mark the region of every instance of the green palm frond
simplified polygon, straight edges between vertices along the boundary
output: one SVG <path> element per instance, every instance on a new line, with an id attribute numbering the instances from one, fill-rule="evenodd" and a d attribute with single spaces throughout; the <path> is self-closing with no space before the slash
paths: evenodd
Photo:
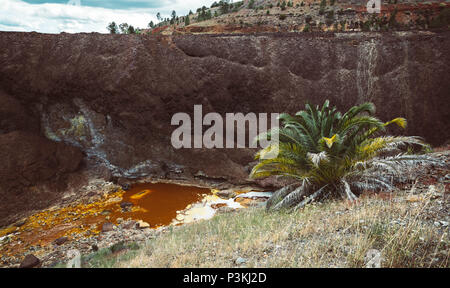
<path id="1" fill-rule="evenodd" d="M 387 126 L 394 123 L 398 125 L 399 126 L 404 129 L 405 127 L 406 129 L 407 123 L 407 122 L 405 118 L 404 118 L 398 117 L 400 118 L 396 118 L 390 121 L 385 123 L 384 126 Z"/>
<path id="2" fill-rule="evenodd" d="M 424 147 L 428 145 L 419 137 L 409 136 L 384 136 L 382 137 L 372 138 L 368 138 L 359 145 L 356 149 L 357 153 L 361 159 L 365 159 L 373 157 L 383 152 L 399 152 L 401 147 L 406 147 L 409 145 L 416 145 Z"/>
<path id="3" fill-rule="evenodd" d="M 280 189 L 274 193 L 270 199 L 266 202 L 266 209 L 268 210 L 285 198 L 285 197 L 297 188 L 297 185 L 293 184 L 292 184 L 290 185 L 289 185 Z"/>
<path id="4" fill-rule="evenodd" d="M 351 119 L 358 115 L 362 113 L 367 113 L 371 115 L 375 113 L 375 106 L 373 103 L 367 102 L 357 106 L 354 106 L 347 111 L 342 117 L 342 121 L 346 121 L 349 119 Z"/>
<path id="5" fill-rule="evenodd" d="M 306 182 L 303 182 L 301 186 L 297 187 L 296 189 L 289 193 L 280 201 L 275 205 L 274 204 L 273 210 L 287 209 L 295 207 L 298 203 L 308 196 L 310 187 Z"/>

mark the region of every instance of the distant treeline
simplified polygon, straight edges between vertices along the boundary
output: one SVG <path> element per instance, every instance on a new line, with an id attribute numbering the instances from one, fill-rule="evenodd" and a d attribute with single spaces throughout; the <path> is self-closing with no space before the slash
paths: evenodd
<path id="1" fill-rule="evenodd" d="M 199 22 L 211 19 L 214 17 L 232 12 L 236 12 L 243 6 L 244 2 L 242 1 L 234 3 L 230 3 L 230 0 L 224 0 L 213 3 L 210 8 L 204 6 L 196 10 L 197 14 L 197 18 L 192 16 L 194 14 L 191 9 L 187 16 L 177 16 L 176 11 L 172 11 L 170 18 L 163 18 L 160 12 L 156 13 L 156 17 L 159 22 L 155 24 L 153 21 L 150 21 L 147 28 L 152 29 L 156 27 L 160 27 L 166 25 L 171 25 L 184 23 L 185 27 L 191 24 L 191 19 Z M 142 29 L 125 23 L 118 25 L 113 21 L 107 27 L 108 31 L 112 34 L 140 34 L 142 31 Z M 214 10 L 214 15 L 211 10 L 213 8 L 219 8 Z"/>

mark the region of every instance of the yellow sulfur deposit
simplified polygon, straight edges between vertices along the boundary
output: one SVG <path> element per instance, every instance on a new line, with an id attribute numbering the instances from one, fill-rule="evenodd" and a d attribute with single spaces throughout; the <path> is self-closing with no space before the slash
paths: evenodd
<path id="1" fill-rule="evenodd" d="M 149 194 L 153 192 L 152 191 L 148 189 L 144 189 L 146 190 L 143 190 L 131 196 L 130 199 L 136 200 L 140 199 Z"/>
<path id="2" fill-rule="evenodd" d="M 0 231 L 0 237 L 2 237 L 6 235 L 10 234 L 16 231 L 19 228 L 12 226 L 5 228 L 1 230 Z"/>

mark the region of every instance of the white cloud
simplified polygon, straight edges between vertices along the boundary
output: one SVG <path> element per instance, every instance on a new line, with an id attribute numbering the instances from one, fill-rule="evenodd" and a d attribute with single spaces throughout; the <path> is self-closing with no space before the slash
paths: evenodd
<path id="1" fill-rule="evenodd" d="M 186 15 L 190 10 L 194 11 L 199 7 L 204 5 L 209 7 L 214 0 L 184 0 L 162 1 L 165 3 L 173 3 L 156 9 L 152 8 L 140 9 L 128 9 L 124 10 L 82 6 L 77 6 L 62 4 L 31 4 L 18 0 L 1 0 L 2 4 L 0 12 L 0 31 L 33 31 L 45 33 L 55 33 L 66 32 L 70 33 L 83 32 L 94 32 L 107 33 L 106 25 L 114 20 L 117 24 L 125 22 L 136 27 L 145 28 L 150 21 L 157 22 L 155 13 L 160 12 L 163 17 L 169 17 L 172 10 L 176 11 L 178 15 Z"/>

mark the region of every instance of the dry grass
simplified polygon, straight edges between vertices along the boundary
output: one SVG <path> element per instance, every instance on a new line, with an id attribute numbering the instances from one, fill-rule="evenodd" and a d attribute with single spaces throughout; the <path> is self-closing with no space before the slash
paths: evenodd
<path id="1" fill-rule="evenodd" d="M 364 267 L 367 261 L 365 257 L 369 248 L 381 251 L 382 258 L 381 267 L 449 267 L 449 243 L 448 228 L 437 227 L 433 224 L 436 219 L 430 219 L 430 207 L 438 203 L 426 194 L 423 201 L 410 203 L 403 197 L 397 197 L 391 200 L 384 200 L 376 198 L 366 198 L 353 205 L 340 201 L 309 205 L 303 210 L 292 214 L 282 213 L 267 213 L 262 209 L 250 209 L 236 213 L 217 216 L 210 220 L 175 228 L 148 242 L 135 257 L 125 262 L 117 262 L 117 267 L 236 267 L 235 261 L 238 256 L 247 259 L 245 267 Z"/>

